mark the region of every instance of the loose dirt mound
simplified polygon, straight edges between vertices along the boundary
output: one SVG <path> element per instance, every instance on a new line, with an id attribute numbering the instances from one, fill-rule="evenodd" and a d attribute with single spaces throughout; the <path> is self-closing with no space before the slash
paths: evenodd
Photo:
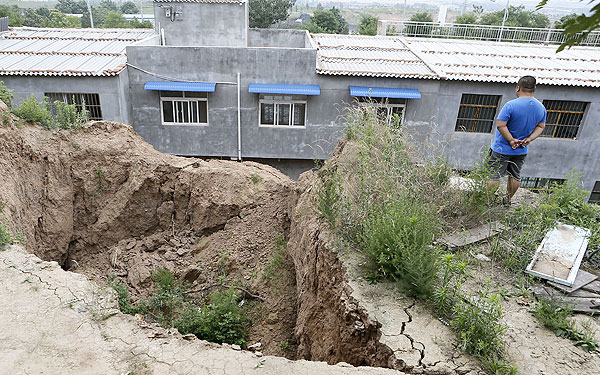
<path id="1" fill-rule="evenodd" d="M 28 249 L 43 259 L 56 261 L 65 268 L 86 274 L 105 284 L 107 275 L 114 273 L 127 283 L 135 297 L 146 296 L 152 290 L 151 271 L 165 267 L 193 284 L 193 288 L 208 292 L 216 282 L 230 284 L 236 280 L 266 300 L 251 311 L 255 322 L 249 340 L 262 342 L 266 354 L 295 356 L 294 331 L 296 316 L 295 271 L 285 252 L 270 275 L 265 275 L 265 269 L 276 254 L 276 242 L 286 242 L 290 223 L 290 213 L 296 199 L 294 182 L 273 168 L 255 163 L 241 163 L 214 160 L 208 161 L 170 156 L 157 152 L 128 126 L 109 122 L 94 122 L 77 131 L 47 131 L 35 126 L 15 127 L 0 127 L 0 197 L 6 204 L 5 212 L 12 220 L 13 226 L 23 232 Z"/>

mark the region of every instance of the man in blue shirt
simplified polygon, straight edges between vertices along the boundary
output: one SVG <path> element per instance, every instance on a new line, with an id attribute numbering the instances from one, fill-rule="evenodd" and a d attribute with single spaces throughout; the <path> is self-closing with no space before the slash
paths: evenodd
<path id="1" fill-rule="evenodd" d="M 510 201 L 520 186 L 520 173 L 528 151 L 528 145 L 543 132 L 546 120 L 546 108 L 534 96 L 536 81 L 533 76 L 525 76 L 519 79 L 516 89 L 517 98 L 506 103 L 498 115 L 497 130 L 490 151 L 488 164 L 491 175 L 488 184 L 488 192 L 493 195 L 498 188 L 501 177 L 508 175 L 507 194 L 502 200 L 504 205 L 510 205 Z"/>

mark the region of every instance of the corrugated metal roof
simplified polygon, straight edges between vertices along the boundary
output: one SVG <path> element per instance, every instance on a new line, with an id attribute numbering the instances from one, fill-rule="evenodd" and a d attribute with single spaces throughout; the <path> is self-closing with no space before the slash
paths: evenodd
<path id="1" fill-rule="evenodd" d="M 540 84 L 600 87 L 600 49 L 592 47 L 575 47 L 556 54 L 556 46 L 484 41 L 422 38 L 403 38 L 399 37 L 313 34 L 312 37 L 318 47 L 317 58 L 317 73 L 332 75 L 345 75 L 378 77 L 425 78 L 487 82 L 514 83 L 523 75 L 534 75 Z"/>
<path id="2" fill-rule="evenodd" d="M 600 49 L 592 47 L 575 47 L 556 54 L 556 46 L 518 43 L 462 40 L 454 40 L 415 38 L 405 38 L 405 43 L 414 52 L 432 69 L 443 79 L 467 81 L 514 83 L 523 75 L 532 75 L 536 77 L 538 84 L 595 87 L 600 87 Z"/>
<path id="3" fill-rule="evenodd" d="M 320 95 L 320 85 L 305 85 L 283 84 L 272 84 L 254 83 L 250 83 L 249 88 L 249 93 L 277 94 L 288 95 Z"/>
<path id="4" fill-rule="evenodd" d="M 417 89 L 399 88 L 377 87 L 353 86 L 349 86 L 351 96 L 363 97 L 380 98 L 393 98 L 416 99 L 421 99 L 421 94 Z"/>
<path id="5" fill-rule="evenodd" d="M 145 91 L 146 90 L 178 91 L 197 92 L 215 92 L 216 82 L 191 82 L 169 81 L 148 81 L 144 86 Z"/>
<path id="6" fill-rule="evenodd" d="M 311 34 L 318 48 L 317 55 L 317 73 L 332 75 L 345 75 L 383 77 L 414 78 L 437 78 L 437 74 L 428 68 L 426 64 L 405 45 L 402 39 L 397 37 L 324 34 Z"/>
<path id="7" fill-rule="evenodd" d="M 241 4 L 246 2 L 246 0 L 154 0 L 154 2 L 161 3 L 234 3 Z"/>
<path id="8" fill-rule="evenodd" d="M 11 30 L 0 34 L 0 75 L 41 75 L 64 76 L 108 76 L 117 75 L 126 65 L 126 59 L 125 52 L 126 46 L 154 35 L 154 31 L 146 29 L 52 29 L 30 28 L 12 28 Z"/>

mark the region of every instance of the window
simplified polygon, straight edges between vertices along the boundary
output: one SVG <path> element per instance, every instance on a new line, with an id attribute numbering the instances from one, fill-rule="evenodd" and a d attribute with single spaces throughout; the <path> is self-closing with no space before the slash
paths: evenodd
<path id="1" fill-rule="evenodd" d="M 208 125 L 208 106 L 207 108 L 208 94 L 205 92 L 188 92 L 166 91 L 160 91 L 160 100 L 163 125 Z"/>
<path id="2" fill-rule="evenodd" d="M 488 133 L 492 132 L 497 109 L 501 96 L 493 95 L 463 94 L 461 100 L 456 124 L 455 131 L 465 132 Z"/>
<path id="3" fill-rule="evenodd" d="M 273 95 L 261 95 L 259 101 L 259 126 L 304 127 L 306 124 L 306 109 L 307 105 L 306 96 L 295 95 L 291 96 Z"/>
<path id="4" fill-rule="evenodd" d="M 522 177 L 520 183 L 520 187 L 530 190 L 534 192 L 539 192 L 545 188 L 545 187 L 549 187 L 554 184 L 563 184 L 565 180 L 563 179 L 542 178 L 530 177 Z"/>
<path id="5" fill-rule="evenodd" d="M 596 181 L 592 191 L 589 199 L 589 203 L 593 203 L 600 204 L 600 181 Z"/>
<path id="6" fill-rule="evenodd" d="M 76 104 L 77 109 L 81 111 L 84 105 L 88 115 L 88 120 L 102 120 L 102 114 L 99 96 L 99 94 L 66 93 L 45 93 L 45 95 L 51 103 L 59 101 L 69 104 Z"/>
<path id="7" fill-rule="evenodd" d="M 356 97 L 360 106 L 372 106 L 376 108 L 377 114 L 380 119 L 385 120 L 389 124 L 393 124 L 395 120 L 399 126 L 403 123 L 404 115 L 406 104 L 406 99 L 386 98 Z"/>
<path id="8" fill-rule="evenodd" d="M 543 103 L 547 111 L 547 115 L 546 126 L 541 136 L 544 137 L 576 139 L 579 127 L 582 122 L 587 103 L 585 102 L 548 100 L 544 100 Z"/>

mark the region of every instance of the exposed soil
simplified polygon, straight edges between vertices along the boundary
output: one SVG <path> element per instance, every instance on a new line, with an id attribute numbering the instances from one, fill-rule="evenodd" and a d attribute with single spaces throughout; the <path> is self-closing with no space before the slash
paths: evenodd
<path id="1" fill-rule="evenodd" d="M 237 283 L 266 301 L 252 305 L 250 343 L 261 341 L 263 354 L 362 366 L 386 367 L 413 374 L 481 374 L 479 362 L 462 352 L 454 334 L 426 305 L 406 297 L 392 284 L 370 285 L 362 276 L 360 255 L 336 242 L 314 210 L 314 172 L 306 172 L 297 184 L 272 167 L 250 162 L 243 163 L 175 157 L 158 153 L 128 126 L 109 122 L 94 122 L 77 131 L 47 131 L 35 126 L 0 125 L 0 199 L 6 203 L 4 215 L 11 219 L 10 226 L 23 232 L 27 251 L 70 271 L 88 276 L 99 285 L 106 286 L 108 276 L 114 274 L 127 284 L 135 300 L 152 292 L 151 272 L 165 267 L 190 283 L 199 297 L 205 297 L 215 285 Z M 148 343 L 148 323 L 118 314 L 112 319 L 113 304 L 102 307 L 102 316 L 110 315 L 106 321 L 88 311 L 100 300 L 97 288 L 84 278 L 16 250 L 4 253 L 0 271 L 7 280 L 0 315 L 10 317 L 0 322 L 0 354 L 33 358 L 22 353 L 38 353 L 52 369 L 69 369 L 68 373 L 99 373 L 134 366 L 137 374 L 147 371 L 136 367 L 141 363 L 151 363 L 149 373 L 163 373 L 167 363 L 179 373 L 189 372 L 190 366 L 208 366 L 199 373 L 239 373 L 263 365 L 248 353 L 234 355 L 222 348 L 212 354 L 203 349 L 217 347 L 197 341 L 191 346 L 175 332 L 162 331 Z M 512 297 L 504 302 L 510 358 L 523 374 L 555 374 L 600 373 L 600 360 L 540 326 L 529 313 L 534 297 Z M 500 291 L 513 288 L 513 280 L 490 263 L 474 262 L 475 273 L 466 286 L 474 293 L 491 277 L 491 284 Z M 64 340 L 46 338 L 56 334 L 54 319 L 69 318 L 56 326 L 86 326 L 83 332 L 70 331 Z M 63 364 L 51 359 L 60 351 L 72 351 L 82 364 L 88 356 L 96 368 L 83 368 L 75 361 L 63 356 Z M 327 368 L 294 365 L 289 365 L 299 373 L 307 368 L 324 373 L 345 373 Z M 24 369 L 37 370 L 15 360 L 5 367 L 16 373 Z M 341 145 L 332 158 L 334 164 L 352 150 Z M 31 339 L 18 333 L 40 325 L 39 335 Z M 282 373 L 286 367 L 278 360 L 264 373 Z M 35 291 L 14 280 L 31 275 Z M 32 312 L 19 324 L 21 312 L 29 303 Z M 78 350 L 88 336 L 94 347 Z M 110 353 L 108 364 L 96 360 L 103 353 Z M 39 354 L 36 342 L 43 342 L 47 351 Z M 75 316 L 84 311 L 87 315 L 79 320 Z M 597 317 L 589 320 L 599 329 Z M 477 251 L 487 253 L 484 243 Z M 11 343 L 19 349 L 11 352 Z M 223 361 L 232 361 L 231 369 Z"/>
<path id="2" fill-rule="evenodd" d="M 6 202 L 5 210 L 17 229 L 23 231 L 28 249 L 43 259 L 56 261 L 66 269 L 82 273 L 105 285 L 108 276 L 114 273 L 127 283 L 134 299 L 148 295 L 153 289 L 151 274 L 154 269 L 166 268 L 190 282 L 194 290 L 204 290 L 205 297 L 217 282 L 229 285 L 236 282 L 266 300 L 250 309 L 253 320 L 249 344 L 260 341 L 264 353 L 295 358 L 296 285 L 294 267 L 285 250 L 281 251 L 282 260 L 268 276 L 264 271 L 275 255 L 277 238 L 287 240 L 290 223 L 290 213 L 296 199 L 295 185 L 291 180 L 273 168 L 259 164 L 182 158 L 161 154 L 146 143 L 128 126 L 109 122 L 95 122 L 78 131 L 47 131 L 35 126 L 15 127 L 0 127 L 0 198 Z"/>

